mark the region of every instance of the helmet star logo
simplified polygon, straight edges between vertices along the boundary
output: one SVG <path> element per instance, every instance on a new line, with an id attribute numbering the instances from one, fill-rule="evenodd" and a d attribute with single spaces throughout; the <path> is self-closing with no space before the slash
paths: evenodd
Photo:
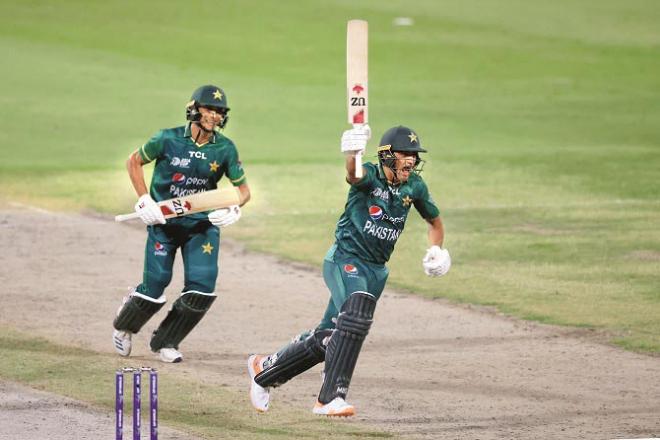
<path id="1" fill-rule="evenodd" d="M 407 136 L 410 138 L 410 142 L 412 143 L 417 142 L 417 135 L 413 132 L 412 132 Z"/>
<path id="2" fill-rule="evenodd" d="M 203 254 L 204 253 L 212 254 L 212 252 L 214 248 L 209 241 L 207 244 L 202 245 Z"/>
<path id="3" fill-rule="evenodd" d="M 216 89 L 216 90 L 213 94 L 214 99 L 221 100 L 222 100 L 223 96 L 221 92 L 220 91 Z"/>
<path id="4" fill-rule="evenodd" d="M 402 200 L 404 206 L 408 207 L 413 200 L 413 199 L 406 195 Z"/>
<path id="5" fill-rule="evenodd" d="M 211 171 L 214 172 L 219 168 L 219 164 L 214 160 L 213 162 L 209 164 L 210 168 Z"/>

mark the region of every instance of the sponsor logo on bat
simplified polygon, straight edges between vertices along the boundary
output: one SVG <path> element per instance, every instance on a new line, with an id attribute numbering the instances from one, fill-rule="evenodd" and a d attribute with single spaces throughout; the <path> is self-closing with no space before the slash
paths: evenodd
<path id="1" fill-rule="evenodd" d="M 352 120 L 354 125 L 355 124 L 361 124 L 365 122 L 364 114 L 364 110 L 361 110 L 354 114 Z"/>

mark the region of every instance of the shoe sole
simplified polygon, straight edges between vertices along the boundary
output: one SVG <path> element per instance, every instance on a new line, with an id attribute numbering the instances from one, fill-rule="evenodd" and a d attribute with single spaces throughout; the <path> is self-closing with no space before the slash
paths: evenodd
<path id="1" fill-rule="evenodd" d="M 255 361 L 258 357 L 258 355 L 250 355 L 247 362 L 249 376 L 251 381 L 251 388 L 254 381 L 254 377 L 258 374 L 255 369 L 254 366 Z M 252 391 L 250 388 L 250 400 L 253 407 L 257 412 L 263 413 L 267 412 L 268 408 L 264 409 L 255 405 L 252 400 Z"/>
<path id="2" fill-rule="evenodd" d="M 325 413 L 316 410 L 320 410 L 323 406 L 315 406 L 313 409 L 313 413 L 316 415 L 330 417 L 349 417 L 355 415 L 355 408 L 352 406 L 347 407 L 340 411 L 329 410 L 331 412 Z"/>
<path id="3" fill-rule="evenodd" d="M 329 417 L 350 417 L 355 415 L 355 410 L 353 409 L 348 409 L 343 411 L 339 412 L 325 414 L 323 413 L 314 412 L 315 415 Z"/>

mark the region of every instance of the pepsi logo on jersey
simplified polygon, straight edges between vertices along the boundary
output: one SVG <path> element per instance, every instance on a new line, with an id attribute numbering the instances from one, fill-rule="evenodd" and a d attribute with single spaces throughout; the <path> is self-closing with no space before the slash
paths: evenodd
<path id="1" fill-rule="evenodd" d="M 374 220 L 378 220 L 382 218 L 383 216 L 383 210 L 379 206 L 373 205 L 369 207 L 369 216 Z"/>
<path id="2" fill-rule="evenodd" d="M 180 173 L 174 173 L 172 177 L 172 182 L 176 184 L 181 184 L 185 182 L 186 178 L 186 177 L 184 174 Z"/>

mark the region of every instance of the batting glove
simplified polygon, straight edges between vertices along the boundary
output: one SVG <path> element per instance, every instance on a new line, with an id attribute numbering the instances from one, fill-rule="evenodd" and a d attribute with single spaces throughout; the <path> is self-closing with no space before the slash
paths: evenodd
<path id="1" fill-rule="evenodd" d="M 234 223 L 240 219 L 241 215 L 241 208 L 237 205 L 232 205 L 231 207 L 219 209 L 211 212 L 208 216 L 209 221 L 214 225 L 220 227 L 225 227 L 230 225 Z"/>
<path id="2" fill-rule="evenodd" d="M 437 277 L 445 275 L 449 270 L 451 266 L 451 259 L 447 250 L 443 249 L 436 245 L 429 248 L 422 262 L 426 275 L 433 277 Z"/>
<path id="3" fill-rule="evenodd" d="M 146 225 L 165 224 L 166 221 L 160 208 L 148 193 L 140 197 L 135 205 L 135 211 L 139 216 L 139 217 Z"/>
<path id="4" fill-rule="evenodd" d="M 344 153 L 353 153 L 364 152 L 367 142 L 371 136 L 371 130 L 368 124 L 358 125 L 351 129 L 343 132 L 341 140 L 341 151 Z"/>

